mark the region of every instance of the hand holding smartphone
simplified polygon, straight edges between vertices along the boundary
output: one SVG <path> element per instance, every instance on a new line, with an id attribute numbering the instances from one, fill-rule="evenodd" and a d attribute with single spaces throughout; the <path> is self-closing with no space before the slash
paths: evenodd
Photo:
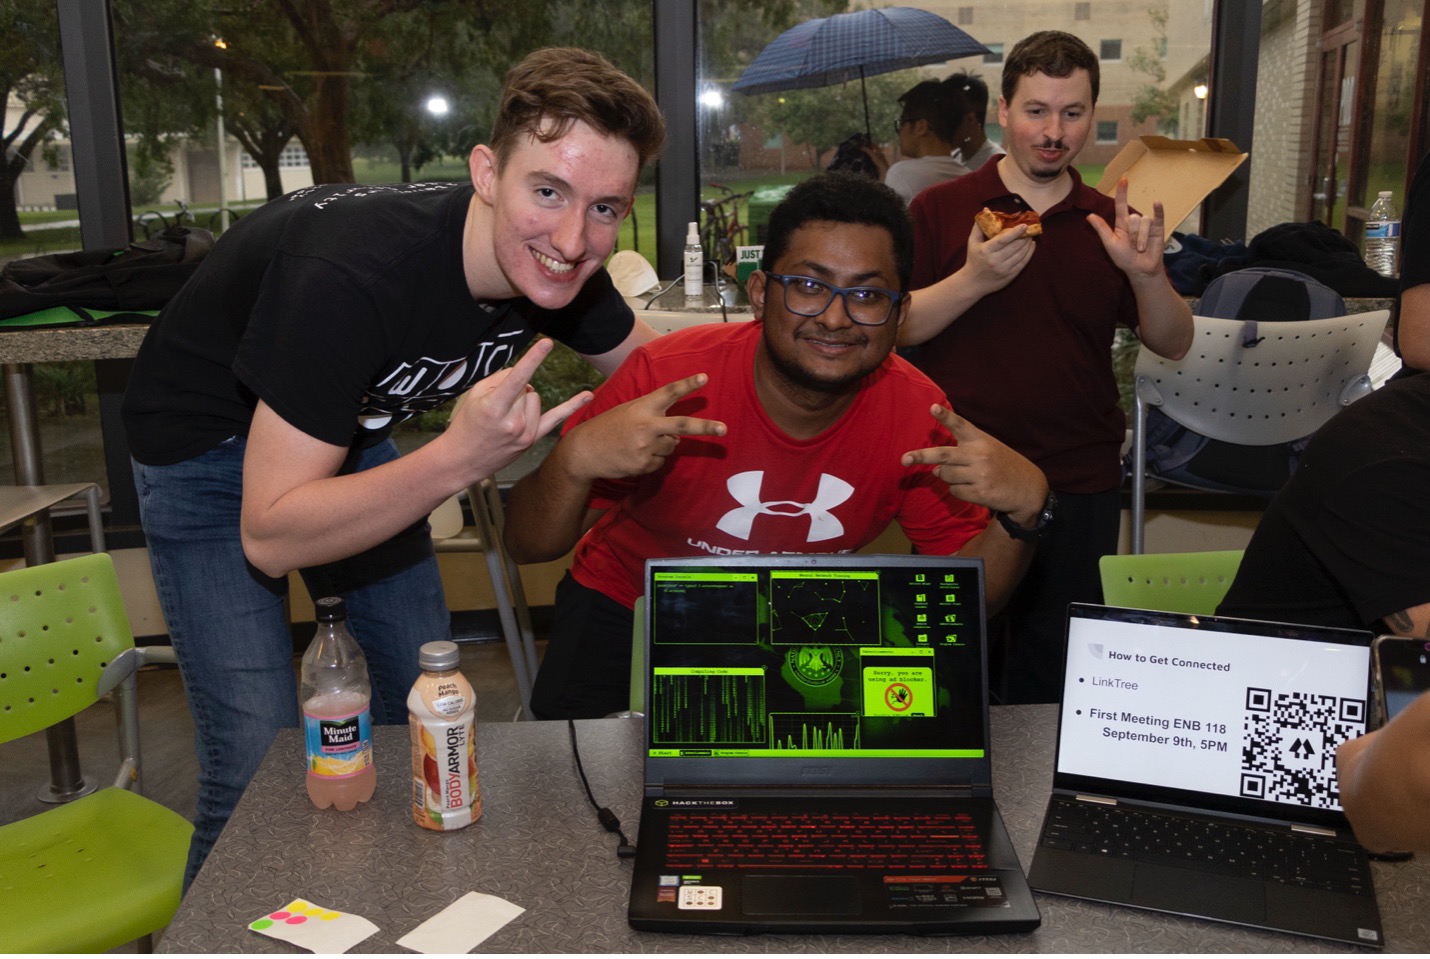
<path id="1" fill-rule="evenodd" d="M 1372 647 L 1374 710 L 1374 725 L 1380 726 L 1394 717 L 1422 693 L 1430 690 L 1430 642 L 1423 638 L 1388 635 L 1377 636 Z"/>

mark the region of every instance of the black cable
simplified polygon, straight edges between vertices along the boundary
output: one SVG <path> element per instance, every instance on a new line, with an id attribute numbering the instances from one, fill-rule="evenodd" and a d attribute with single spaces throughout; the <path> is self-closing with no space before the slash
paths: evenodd
<path id="1" fill-rule="evenodd" d="M 623 859 L 635 857 L 636 848 L 622 831 L 620 821 L 610 809 L 599 805 L 594 796 L 585 773 L 580 757 L 575 728 L 573 720 L 568 719 L 568 728 L 573 755 L 580 779 L 591 806 L 595 809 L 600 823 L 609 832 L 616 834 L 620 840 L 620 844 L 617 848 L 617 856 Z"/>

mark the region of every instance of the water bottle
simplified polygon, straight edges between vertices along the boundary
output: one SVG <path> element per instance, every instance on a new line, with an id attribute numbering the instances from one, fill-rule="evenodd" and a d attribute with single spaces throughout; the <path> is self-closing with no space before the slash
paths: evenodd
<path id="1" fill-rule="evenodd" d="M 1378 273 L 1386 277 L 1395 277 L 1397 273 L 1401 223 L 1399 212 L 1394 204 L 1392 191 L 1380 191 L 1365 225 L 1364 258 L 1367 264 Z"/>
<path id="2" fill-rule="evenodd" d="M 321 809 L 332 806 L 345 811 L 371 799 L 377 779 L 373 762 L 370 710 L 371 689 L 364 653 L 345 626 L 345 603 L 340 597 L 327 597 L 315 602 L 317 633 L 301 660 L 299 698 L 302 711 L 307 757 L 307 791 L 314 804 Z"/>
<path id="3" fill-rule="evenodd" d="M 414 821 L 421 827 L 437 831 L 451 831 L 469 825 L 481 816 L 481 803 L 474 746 L 474 690 L 458 669 L 459 649 L 451 640 L 425 643 L 419 650 L 419 666 L 423 671 L 410 692 L 407 702 L 411 737 Z"/>
<path id="4" fill-rule="evenodd" d="M 698 222 L 689 222 L 683 256 L 684 278 L 684 287 L 687 298 L 703 297 L 704 291 L 703 273 L 704 265 L 704 255 L 698 233 Z"/>

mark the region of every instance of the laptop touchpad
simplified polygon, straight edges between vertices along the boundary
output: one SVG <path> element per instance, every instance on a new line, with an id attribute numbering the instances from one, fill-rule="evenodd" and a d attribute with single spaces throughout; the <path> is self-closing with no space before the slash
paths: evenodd
<path id="1" fill-rule="evenodd" d="M 742 912 L 747 915 L 812 915 L 839 916 L 858 915 L 862 912 L 860 900 L 858 880 L 852 877 L 828 876 L 788 876 L 763 875 L 742 878 Z"/>
<path id="2" fill-rule="evenodd" d="M 1259 924 L 1265 920 L 1265 894 L 1261 882 L 1160 865 L 1138 864 L 1134 874 L 1132 902 L 1137 905 L 1187 915 L 1200 915 L 1234 922 Z"/>

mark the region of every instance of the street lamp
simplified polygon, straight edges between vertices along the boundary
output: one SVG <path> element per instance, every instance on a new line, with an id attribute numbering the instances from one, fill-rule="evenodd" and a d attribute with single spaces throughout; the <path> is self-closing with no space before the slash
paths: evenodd
<path id="1" fill-rule="evenodd" d="M 435 94 L 430 96 L 426 102 L 425 106 L 428 112 L 435 118 L 442 118 L 447 116 L 450 112 L 450 106 L 449 102 L 445 96 L 439 94 Z"/>
<path id="2" fill-rule="evenodd" d="M 226 138 L 223 111 L 222 84 L 222 73 L 220 68 L 216 66 L 214 72 L 216 87 L 216 96 L 218 167 L 219 185 L 218 189 L 219 223 L 220 232 L 225 232 L 229 226 L 229 212 L 226 204 L 227 174 L 226 147 Z M 227 50 L 228 46 L 225 40 L 217 36 L 213 41 L 215 47 L 221 50 Z"/>

